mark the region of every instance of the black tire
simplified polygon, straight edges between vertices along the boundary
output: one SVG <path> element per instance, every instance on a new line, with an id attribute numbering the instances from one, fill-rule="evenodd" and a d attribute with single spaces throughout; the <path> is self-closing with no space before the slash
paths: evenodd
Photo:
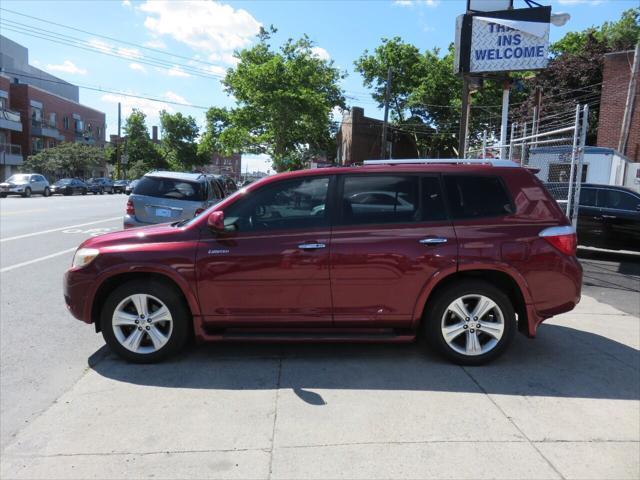
<path id="1" fill-rule="evenodd" d="M 6 198 L 7 196 L 7 194 L 5 193 L 1 193 L 0 196 L 0 198 Z"/>
<path id="2" fill-rule="evenodd" d="M 136 363 L 152 363 L 157 362 L 177 353 L 183 348 L 188 339 L 191 328 L 191 314 L 181 295 L 177 292 L 175 288 L 163 282 L 156 281 L 132 280 L 115 289 L 108 297 L 103 306 L 100 317 L 102 334 L 107 345 L 118 355 L 128 361 Z M 158 350 L 151 353 L 140 353 L 134 352 L 124 347 L 117 338 L 112 323 L 113 314 L 118 305 L 129 296 L 136 294 L 144 294 L 153 296 L 165 304 L 171 314 L 173 325 L 168 341 Z"/>
<path id="3" fill-rule="evenodd" d="M 113 188 L 109 190 L 108 194 L 110 195 L 114 194 L 114 192 Z"/>
<path id="4" fill-rule="evenodd" d="M 23 197 L 27 198 L 31 197 L 32 191 L 29 187 L 27 187 L 22 195 Z"/>
<path id="5" fill-rule="evenodd" d="M 104 194 L 104 191 L 101 187 L 99 190 L 99 194 L 102 195 Z"/>
<path id="6" fill-rule="evenodd" d="M 51 194 L 49 187 L 45 187 L 43 194 L 44 197 L 49 197 Z"/>
<path id="7" fill-rule="evenodd" d="M 517 328 L 515 311 L 509 298 L 499 289 L 491 283 L 480 280 L 463 280 L 437 293 L 435 297 L 429 300 L 422 324 L 422 332 L 430 346 L 452 362 L 462 365 L 480 365 L 492 361 L 503 353 L 510 343 Z M 503 331 L 500 339 L 493 348 L 483 354 L 473 355 L 464 354 L 455 350 L 445 341 L 441 327 L 445 313 L 452 303 L 463 296 L 481 295 L 490 299 L 497 305 L 503 316 Z M 483 332 L 475 334 L 487 343 L 492 337 Z M 473 317 L 470 325 L 473 329 Z M 472 330 L 467 334 L 465 329 L 465 335 L 471 334 Z"/>
<path id="8" fill-rule="evenodd" d="M 86 195 L 87 194 L 87 190 L 88 189 L 84 188 L 82 190 L 82 195 Z"/>

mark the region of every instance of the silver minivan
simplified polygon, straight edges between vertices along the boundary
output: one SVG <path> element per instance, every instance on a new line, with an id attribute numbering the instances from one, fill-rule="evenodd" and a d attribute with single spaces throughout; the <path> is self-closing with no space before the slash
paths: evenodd
<path id="1" fill-rule="evenodd" d="M 37 174 L 14 174 L 0 184 L 0 198 L 4 198 L 9 195 L 20 195 L 23 197 L 29 197 L 33 194 L 41 194 L 47 198 L 51 193 L 49 183 L 43 175 Z"/>
<path id="2" fill-rule="evenodd" d="M 124 218 L 124 229 L 162 223 L 169 223 L 192 218 L 219 201 L 224 197 L 224 191 L 218 180 L 212 176 L 200 173 L 188 173 L 164 171 L 154 171 L 143 176 L 136 185 L 127 202 L 126 214 Z"/>

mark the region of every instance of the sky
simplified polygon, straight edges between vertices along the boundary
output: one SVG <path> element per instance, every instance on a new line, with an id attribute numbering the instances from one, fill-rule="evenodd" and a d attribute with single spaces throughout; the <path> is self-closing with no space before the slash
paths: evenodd
<path id="1" fill-rule="evenodd" d="M 399 36 L 423 50 L 434 48 L 445 50 L 454 38 L 455 17 L 465 11 L 466 0 L 392 0 L 276 1 L 264 0 L 231 2 L 207 0 L 191 1 L 79 0 L 75 1 L 1 0 L 0 33 L 28 48 L 32 64 L 80 87 L 80 102 L 104 112 L 107 117 L 107 135 L 117 132 L 117 103 L 122 102 L 124 118 L 136 107 L 146 113 L 149 126 L 159 124 L 158 113 L 162 109 L 194 116 L 202 127 L 208 106 L 234 106 L 233 100 L 222 88 L 220 80 L 234 64 L 233 51 L 252 46 L 260 26 L 273 25 L 279 30 L 272 40 L 274 45 L 307 34 L 316 44 L 315 52 L 319 57 L 328 59 L 348 75 L 342 83 L 349 106 L 362 106 L 367 116 L 381 118 L 381 113 L 354 68 L 354 61 L 366 50 L 373 51 L 384 37 Z M 563 27 L 552 27 L 550 41 L 555 41 L 571 30 L 582 30 L 590 26 L 617 20 L 623 11 L 638 5 L 638 0 L 537 0 L 544 5 L 552 5 L 553 12 L 568 12 L 572 19 Z M 244 155 L 242 169 L 266 171 L 272 167 L 267 156 Z M 525 0 L 514 0 L 515 8 L 526 8 Z"/>

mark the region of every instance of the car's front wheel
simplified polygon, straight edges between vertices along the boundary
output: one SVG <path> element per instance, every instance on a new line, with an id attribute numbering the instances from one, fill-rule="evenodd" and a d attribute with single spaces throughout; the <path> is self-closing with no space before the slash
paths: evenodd
<path id="1" fill-rule="evenodd" d="M 185 345 L 190 329 L 190 314 L 180 294 L 172 287 L 162 282 L 133 280 L 117 288 L 108 296 L 101 313 L 101 328 L 105 341 L 113 351 L 126 360 L 138 363 L 149 363 L 158 361 L 178 352 Z"/>
<path id="2" fill-rule="evenodd" d="M 24 192 L 22 196 L 26 198 L 32 197 L 31 196 L 32 192 L 31 189 L 32 188 L 27 187 Z"/>
<path id="3" fill-rule="evenodd" d="M 446 357 L 456 363 L 466 365 L 480 365 L 492 360 L 502 354 L 512 339 L 516 328 L 516 318 L 514 309 L 508 297 L 491 283 L 478 280 L 465 280 L 439 292 L 433 300 L 429 302 L 423 327 L 427 339 L 434 348 Z"/>

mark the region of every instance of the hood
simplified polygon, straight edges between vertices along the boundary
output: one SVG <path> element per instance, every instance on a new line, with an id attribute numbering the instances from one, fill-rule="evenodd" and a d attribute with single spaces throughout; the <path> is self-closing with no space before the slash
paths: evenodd
<path id="1" fill-rule="evenodd" d="M 169 224 L 162 224 L 145 227 L 135 228 L 100 235 L 88 239 L 79 247 L 92 248 L 103 248 L 108 249 L 126 246 L 152 243 L 175 242 L 187 240 L 197 236 L 197 232 L 189 231 L 193 229 L 174 227 Z"/>
<path id="2" fill-rule="evenodd" d="M 2 182 L 4 183 L 0 183 L 0 186 L 7 186 L 12 187 L 19 186 L 23 186 L 28 184 L 28 182 Z"/>

